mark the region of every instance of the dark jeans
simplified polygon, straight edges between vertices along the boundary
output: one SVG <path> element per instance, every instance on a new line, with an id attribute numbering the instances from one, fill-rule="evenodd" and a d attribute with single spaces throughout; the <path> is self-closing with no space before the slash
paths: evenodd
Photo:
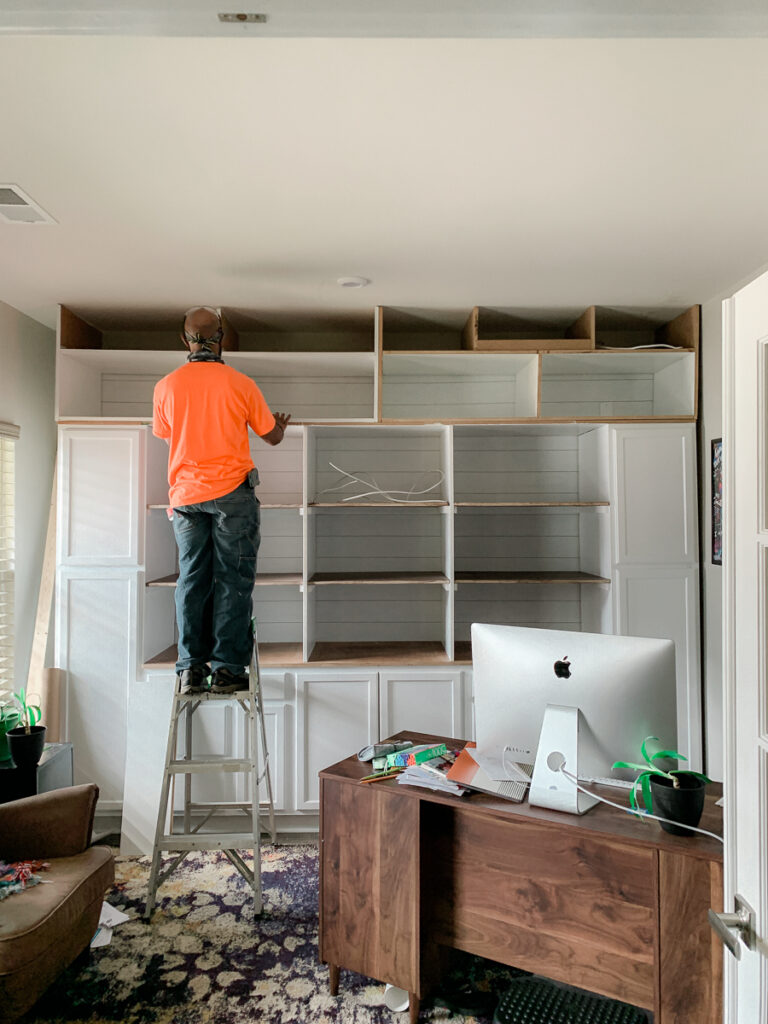
<path id="1" fill-rule="evenodd" d="M 199 664 L 210 664 L 211 670 L 224 667 L 239 675 L 251 661 L 252 642 L 250 624 L 252 613 L 252 594 L 256 573 L 256 561 L 260 540 L 260 508 L 253 489 L 245 481 L 231 493 L 210 501 L 174 508 L 173 526 L 179 553 L 179 577 L 176 592 L 176 608 L 179 637 L 177 671 Z"/>

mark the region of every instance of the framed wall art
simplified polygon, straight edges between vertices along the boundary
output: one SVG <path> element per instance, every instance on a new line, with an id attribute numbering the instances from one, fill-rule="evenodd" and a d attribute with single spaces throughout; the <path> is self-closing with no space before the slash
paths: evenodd
<path id="1" fill-rule="evenodd" d="M 722 515 L 722 438 L 712 439 L 711 446 L 711 477 L 712 499 L 711 509 L 712 537 L 711 541 L 712 547 L 711 559 L 713 564 L 722 566 L 722 532 L 723 528 Z"/>

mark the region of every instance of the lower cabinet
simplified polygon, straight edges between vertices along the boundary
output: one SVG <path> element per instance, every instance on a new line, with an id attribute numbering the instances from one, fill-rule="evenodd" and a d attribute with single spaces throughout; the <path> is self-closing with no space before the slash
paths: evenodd
<path id="1" fill-rule="evenodd" d="M 318 772 L 367 745 L 397 732 L 409 730 L 461 737 L 468 736 L 471 672 L 460 669 L 443 670 L 411 668 L 376 671 L 339 668 L 335 670 L 263 671 L 265 733 L 275 810 L 300 822 L 302 814 L 313 820 L 319 809 Z M 195 756 L 234 757 L 246 756 L 248 749 L 247 721 L 233 702 L 211 702 L 200 705 L 193 718 L 192 746 Z M 223 773 L 191 777 L 193 803 L 250 802 L 251 796 L 245 775 Z M 185 784 L 180 780 L 175 793 L 175 810 L 183 810 Z M 267 801 L 266 781 L 262 780 L 259 794 L 262 805 Z M 185 739 L 183 723 L 180 730 L 182 753 Z"/>
<path id="2" fill-rule="evenodd" d="M 60 569 L 56 585 L 56 627 L 55 664 L 66 671 L 66 690 L 61 696 L 62 718 L 61 736 L 74 744 L 75 784 L 94 782 L 100 787 L 100 811 L 118 811 L 122 806 L 126 756 L 127 700 L 130 680 L 134 679 L 137 671 L 134 637 L 137 629 L 137 591 L 142 577 L 133 569 L 73 567 Z"/>

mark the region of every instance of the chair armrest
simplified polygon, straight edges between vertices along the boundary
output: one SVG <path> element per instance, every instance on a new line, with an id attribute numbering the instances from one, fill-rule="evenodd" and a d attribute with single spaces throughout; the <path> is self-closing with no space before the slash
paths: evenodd
<path id="1" fill-rule="evenodd" d="M 99 790 L 95 783 L 60 789 L 0 805 L 0 859 L 11 861 L 71 856 L 78 854 L 85 850 L 90 842 L 95 811 Z"/>

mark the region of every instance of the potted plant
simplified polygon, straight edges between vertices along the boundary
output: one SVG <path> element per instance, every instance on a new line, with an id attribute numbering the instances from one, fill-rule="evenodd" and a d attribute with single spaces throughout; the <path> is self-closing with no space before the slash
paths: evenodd
<path id="1" fill-rule="evenodd" d="M 613 764 L 613 768 L 626 768 L 639 771 L 630 795 L 630 801 L 634 810 L 641 813 L 638 803 L 638 791 L 642 796 L 642 800 L 647 812 L 669 820 L 660 822 L 662 829 L 676 835 L 694 835 L 686 826 L 697 827 L 703 811 L 706 784 L 711 781 L 701 773 L 684 769 L 662 767 L 662 763 L 670 760 L 687 761 L 686 757 L 675 750 L 663 749 L 649 755 L 648 743 L 652 741 L 660 742 L 656 736 L 647 736 L 641 744 L 641 753 L 644 763 L 618 761 Z"/>
<path id="2" fill-rule="evenodd" d="M 17 705 L 20 720 L 19 724 L 7 731 L 7 735 L 10 753 L 15 765 L 20 768 L 36 766 L 42 755 L 44 746 L 46 727 L 38 724 L 42 714 L 39 704 L 31 702 L 31 695 L 27 695 L 24 688 L 13 695 Z"/>
<path id="3" fill-rule="evenodd" d="M 6 736 L 8 730 L 19 724 L 20 714 L 13 702 L 5 698 L 10 695 L 10 691 L 0 691 L 0 761 L 5 761 L 10 757 L 10 753 Z"/>

